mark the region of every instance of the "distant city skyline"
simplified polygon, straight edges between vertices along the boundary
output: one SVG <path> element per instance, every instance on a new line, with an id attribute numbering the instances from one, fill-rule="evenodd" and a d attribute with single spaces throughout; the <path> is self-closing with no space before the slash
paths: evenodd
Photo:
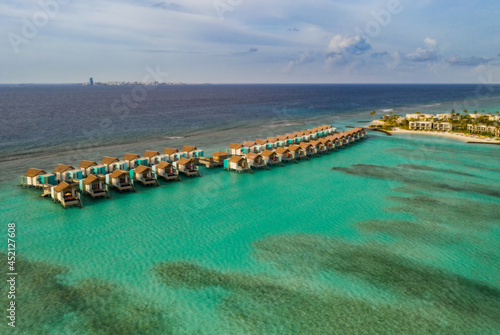
<path id="1" fill-rule="evenodd" d="M 0 3 L 2 42 L 0 52 L 0 83 L 88 83 L 91 77 L 97 82 L 123 81 L 127 82 L 242 83 L 500 83 L 500 42 L 497 1 L 467 1 L 358 0 L 276 1 L 251 0 L 187 0 L 176 2 L 166 2 L 146 0 L 100 1 L 41 0 L 27 3 Z"/>

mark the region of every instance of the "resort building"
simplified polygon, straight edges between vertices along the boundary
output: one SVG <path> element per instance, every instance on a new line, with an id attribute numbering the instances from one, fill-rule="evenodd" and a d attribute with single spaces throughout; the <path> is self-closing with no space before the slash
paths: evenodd
<path id="1" fill-rule="evenodd" d="M 305 149 L 301 148 L 300 145 L 295 144 L 288 146 L 288 149 L 292 155 L 293 159 L 296 160 L 308 159 L 306 154 Z"/>
<path id="2" fill-rule="evenodd" d="M 500 137 L 500 127 L 490 126 L 489 126 L 482 124 L 474 125 L 472 124 L 468 124 L 467 127 L 468 131 L 474 133 L 489 133 L 495 136 L 496 137 Z"/>
<path id="3" fill-rule="evenodd" d="M 89 194 L 92 198 L 103 197 L 109 197 L 109 195 L 105 181 L 105 176 L 98 176 L 91 174 L 83 180 L 80 180 L 80 188 L 84 193 Z"/>
<path id="4" fill-rule="evenodd" d="M 271 149 L 271 146 L 268 147 L 268 143 L 267 139 L 256 139 L 256 146 L 260 146 L 259 152 L 263 152 L 262 151 L 267 149 Z"/>
<path id="5" fill-rule="evenodd" d="M 124 155 L 123 162 L 124 160 L 127 164 L 129 170 L 134 169 L 138 164 L 137 165 L 137 160 L 141 158 L 140 157 L 138 154 L 133 154 L 127 153 Z M 148 160 L 146 159 L 145 159 L 146 161 Z"/>
<path id="6" fill-rule="evenodd" d="M 152 166 L 160 162 L 162 157 L 160 157 L 160 154 L 158 151 L 148 150 L 146 150 L 143 156 L 144 157 L 147 159 L 147 163 L 146 166 Z M 161 155 L 161 156 L 166 157 L 168 157 L 165 155 Z"/>
<path id="7" fill-rule="evenodd" d="M 135 191 L 135 190 L 131 181 L 129 171 L 119 170 L 115 170 L 110 174 L 106 175 L 106 183 L 114 187 L 119 191 L 127 191 L 131 190 Z"/>
<path id="8" fill-rule="evenodd" d="M 238 143 L 230 143 L 229 148 L 229 154 L 234 155 L 243 155 L 242 149 L 243 147 L 243 145 Z"/>
<path id="9" fill-rule="evenodd" d="M 171 162 L 170 163 L 177 161 L 182 158 L 186 158 L 187 155 L 184 153 L 174 148 L 165 148 L 163 152 L 164 156 L 165 154 L 167 158 L 167 162 Z"/>
<path id="10" fill-rule="evenodd" d="M 167 181 L 177 180 L 181 180 L 177 173 L 173 164 L 163 161 L 153 166 L 152 165 L 152 170 L 155 175 L 162 178 Z"/>
<path id="11" fill-rule="evenodd" d="M 75 186 L 71 185 L 64 181 L 61 181 L 58 185 L 51 188 L 51 197 L 56 201 L 60 202 L 65 209 L 68 206 L 76 205 L 82 207 L 78 190 Z"/>
<path id="12" fill-rule="evenodd" d="M 283 165 L 279 159 L 278 156 L 275 151 L 269 150 L 264 150 L 261 155 L 266 165 Z"/>
<path id="13" fill-rule="evenodd" d="M 434 122 L 433 125 L 433 129 L 439 131 L 445 131 L 447 132 L 452 130 L 453 128 L 452 123 L 448 122 Z"/>
<path id="14" fill-rule="evenodd" d="M 432 130 L 433 126 L 433 122 L 431 121 L 410 121 L 409 124 L 409 129 L 412 130 Z"/>
<path id="15" fill-rule="evenodd" d="M 117 159 L 119 158 L 106 156 L 102 159 L 101 164 L 104 165 L 106 174 L 107 173 L 111 173 L 115 170 L 128 170 L 128 165 L 127 161 L 121 160 Z"/>
<path id="16" fill-rule="evenodd" d="M 54 170 L 53 171 L 55 174 L 55 178 L 56 182 L 59 182 L 66 181 L 71 183 L 75 180 L 83 179 L 83 175 L 82 170 L 78 169 L 75 169 L 73 166 L 61 164 L 58 164 Z"/>
<path id="17" fill-rule="evenodd" d="M 288 148 L 286 147 L 280 147 L 275 150 L 275 152 L 281 162 L 287 162 L 285 163 L 291 162 L 295 162 L 295 161 L 292 154 Z"/>
<path id="18" fill-rule="evenodd" d="M 250 153 L 245 156 L 247 163 L 250 168 L 265 168 L 269 169 L 265 163 L 264 159 L 263 158 L 260 154 L 256 153 Z"/>
<path id="19" fill-rule="evenodd" d="M 243 149 L 248 149 L 248 152 L 246 152 L 243 150 L 242 150 L 244 153 L 257 153 L 263 150 L 261 145 L 257 145 L 256 141 L 244 141 L 243 144 Z"/>
<path id="20" fill-rule="evenodd" d="M 251 171 L 245 158 L 246 157 L 238 156 L 234 156 L 224 161 L 224 168 L 228 170 L 233 170 L 239 172 Z"/>
<path id="21" fill-rule="evenodd" d="M 418 114 L 406 114 L 406 119 L 411 120 L 416 120 L 433 119 L 434 117 L 434 115 L 432 114 L 420 114 L 416 113 Z"/>
<path id="22" fill-rule="evenodd" d="M 143 165 L 138 165 L 134 170 L 132 170 L 133 174 L 133 178 L 145 186 L 158 185 L 159 185 L 158 182 L 155 177 L 151 167 Z"/>
<path id="23" fill-rule="evenodd" d="M 193 146 L 183 146 L 182 151 L 183 152 L 187 155 L 183 156 L 186 158 L 191 158 L 195 157 L 196 158 L 203 157 L 204 153 L 202 150 L 198 150 L 197 147 Z"/>
<path id="24" fill-rule="evenodd" d="M 298 146 L 304 150 L 307 157 L 309 157 L 313 155 L 316 155 L 316 151 L 312 144 L 310 142 L 308 143 L 302 143 Z"/>
<path id="25" fill-rule="evenodd" d="M 48 174 L 44 171 L 39 169 L 34 168 L 30 168 L 24 175 L 22 178 L 22 182 L 20 183 L 24 186 L 35 187 L 44 187 L 42 186 L 47 185 L 49 184 L 44 184 L 41 179 L 41 176 L 47 175 Z M 53 174 L 49 174 L 52 176 L 50 180 L 50 184 L 55 184 L 55 175 Z"/>
<path id="26" fill-rule="evenodd" d="M 195 164 L 195 160 L 193 158 L 187 159 L 189 158 L 182 158 L 177 161 L 173 163 L 174 166 L 178 172 L 190 177 L 193 176 L 201 176 Z"/>
<path id="27" fill-rule="evenodd" d="M 276 149 L 278 146 L 278 138 L 274 137 L 267 137 L 267 143 L 268 141 L 267 149 L 270 150 Z"/>

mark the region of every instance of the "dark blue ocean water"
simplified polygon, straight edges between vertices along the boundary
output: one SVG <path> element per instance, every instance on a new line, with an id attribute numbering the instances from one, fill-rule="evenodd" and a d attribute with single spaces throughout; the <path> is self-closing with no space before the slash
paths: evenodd
<path id="1" fill-rule="evenodd" d="M 42 85 L 0 86 L 0 133 L 1 139 L 0 154 L 4 157 L 62 149 L 69 146 L 81 148 L 151 139 L 162 135 L 165 139 L 200 135 L 213 138 L 218 131 L 259 127 L 263 124 L 278 125 L 317 117 L 358 115 L 370 119 L 368 114 L 371 110 L 386 111 L 415 106 L 425 109 L 444 102 L 459 101 L 475 95 L 477 85 L 196 85 L 143 87 L 139 86 L 108 86 Z"/>

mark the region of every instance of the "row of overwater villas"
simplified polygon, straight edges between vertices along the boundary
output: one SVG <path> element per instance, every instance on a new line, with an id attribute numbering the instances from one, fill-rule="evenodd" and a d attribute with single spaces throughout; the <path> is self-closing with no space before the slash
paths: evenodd
<path id="1" fill-rule="evenodd" d="M 232 157 L 224 160 L 224 169 L 242 172 L 251 171 L 252 168 L 267 168 L 273 165 L 282 165 L 287 162 L 294 162 L 334 150 L 346 145 L 357 141 L 366 137 L 366 131 L 362 128 L 356 128 L 340 133 L 336 133 L 336 129 L 331 126 L 326 125 L 312 129 L 276 137 L 269 137 L 266 139 L 258 139 L 254 141 L 247 141 L 242 144 L 236 143 L 231 143 L 228 152 Z"/>
<path id="2" fill-rule="evenodd" d="M 184 146 L 180 151 L 174 148 L 165 148 L 162 154 L 156 151 L 146 150 L 143 156 L 128 153 L 121 159 L 114 157 L 104 157 L 100 164 L 94 161 L 85 160 L 81 161 L 77 168 L 70 165 L 58 164 L 51 174 L 39 169 L 31 168 L 22 176 L 21 186 L 40 188 L 44 190 L 43 196 L 51 196 L 53 200 L 59 202 L 65 207 L 73 205 L 82 206 L 81 194 L 85 193 L 93 198 L 104 197 L 109 197 L 109 186 L 119 191 L 135 191 L 134 182 L 138 182 L 145 186 L 158 185 L 158 177 L 168 181 L 180 179 L 179 173 L 190 177 L 201 175 L 196 164 L 198 158 L 203 157 L 204 152 L 193 146 Z"/>

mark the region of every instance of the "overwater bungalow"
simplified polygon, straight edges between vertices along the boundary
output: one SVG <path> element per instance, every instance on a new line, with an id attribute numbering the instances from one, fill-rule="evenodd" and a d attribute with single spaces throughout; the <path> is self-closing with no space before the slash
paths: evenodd
<path id="1" fill-rule="evenodd" d="M 180 181 L 180 178 L 177 173 L 173 164 L 163 161 L 159 163 L 152 166 L 152 170 L 157 176 L 162 178 L 167 181 L 171 181 L 176 180 Z"/>
<path id="2" fill-rule="evenodd" d="M 243 155 L 242 149 L 243 147 L 243 145 L 238 143 L 230 143 L 229 148 L 229 154 L 234 155 Z"/>
<path id="3" fill-rule="evenodd" d="M 288 146 L 288 149 L 292 155 L 295 160 L 310 159 L 307 157 L 306 150 L 300 147 L 300 145 L 295 144 Z"/>
<path id="4" fill-rule="evenodd" d="M 293 157 L 293 155 L 287 147 L 280 147 L 275 150 L 275 152 L 281 162 L 286 162 L 284 163 L 293 162 L 297 163 L 296 162 Z"/>
<path id="5" fill-rule="evenodd" d="M 224 169 L 236 171 L 240 173 L 243 172 L 250 172 L 252 171 L 249 167 L 245 157 L 239 156 L 233 156 L 230 158 L 225 160 L 224 163 Z"/>
<path id="6" fill-rule="evenodd" d="M 150 150 L 146 150 L 143 156 L 144 157 L 147 159 L 147 165 L 145 166 L 152 166 L 162 161 L 162 157 L 167 157 L 166 155 L 162 155 L 157 151 Z"/>
<path id="7" fill-rule="evenodd" d="M 319 139 L 319 142 L 323 145 L 326 152 L 334 150 L 334 145 L 330 139 L 326 137 Z"/>
<path id="8" fill-rule="evenodd" d="M 304 141 L 304 136 L 303 132 L 294 132 L 293 134 L 295 137 L 295 143 L 293 144 L 298 144 Z"/>
<path id="9" fill-rule="evenodd" d="M 182 158 L 186 158 L 186 153 L 180 151 L 174 148 L 165 148 L 163 152 L 163 154 L 167 156 L 167 162 L 173 163 L 173 162 L 177 161 Z"/>
<path id="10" fill-rule="evenodd" d="M 261 168 L 265 168 L 269 169 L 266 164 L 263 158 L 260 154 L 256 153 L 250 153 L 245 156 L 248 166 L 253 169 L 255 168 L 257 169 Z"/>
<path id="11" fill-rule="evenodd" d="M 261 151 L 261 147 L 262 148 L 259 144 L 258 146 L 255 141 L 244 141 L 243 144 L 242 150 L 243 154 L 254 153 Z M 248 151 L 244 150 L 247 149 L 248 149 Z"/>
<path id="12" fill-rule="evenodd" d="M 104 175 L 107 173 L 106 168 L 106 166 L 102 164 L 98 164 L 97 162 L 93 161 L 86 160 L 82 160 L 78 167 L 82 170 L 83 177 L 86 177 L 92 174 L 97 175 Z"/>
<path id="13" fill-rule="evenodd" d="M 64 181 L 72 183 L 78 181 L 74 181 L 76 180 L 83 179 L 83 173 L 81 169 L 75 169 L 73 166 L 61 164 L 58 164 L 54 170 L 53 171 L 55 174 L 55 178 L 56 182 L 60 182 Z"/>
<path id="14" fill-rule="evenodd" d="M 42 188 L 44 184 L 41 181 L 40 175 L 41 176 L 48 174 L 43 170 L 34 168 L 30 168 L 23 176 L 20 185 L 27 187 L 31 187 Z M 52 184 L 55 184 L 55 176 L 56 175 L 52 174 L 53 178 L 52 179 Z"/>
<path id="15" fill-rule="evenodd" d="M 147 186 L 160 185 L 155 177 L 151 167 L 143 165 L 138 165 L 135 169 L 131 171 L 133 174 L 132 176 L 134 180 L 136 180 L 145 186 Z"/>
<path id="16" fill-rule="evenodd" d="M 282 162 L 280 160 L 278 156 L 274 150 L 264 150 L 261 155 L 264 161 L 268 166 L 273 165 L 279 165 L 284 166 Z"/>
<path id="17" fill-rule="evenodd" d="M 302 134 L 303 142 L 309 142 L 311 138 L 311 131 L 307 130 L 302 130 L 300 133 Z"/>
<path id="18" fill-rule="evenodd" d="M 174 166 L 178 172 L 190 177 L 193 176 L 201 176 L 200 171 L 199 173 L 198 169 L 195 164 L 195 159 L 191 158 L 190 159 L 186 158 L 182 158 L 177 161 L 173 163 Z"/>
<path id="19" fill-rule="evenodd" d="M 80 180 L 80 188 L 85 194 L 89 194 L 92 198 L 103 197 L 110 197 L 108 192 L 108 188 L 105 182 L 105 176 L 97 176 L 93 174 L 89 174 L 84 180 Z"/>
<path id="20" fill-rule="evenodd" d="M 194 146 L 183 146 L 182 151 L 182 152 L 186 153 L 186 158 L 194 158 L 192 157 L 198 158 L 203 157 L 204 153 L 204 151 L 196 149 L 198 148 Z"/>
<path id="21" fill-rule="evenodd" d="M 133 170 L 138 164 L 137 160 L 141 158 L 138 154 L 134 154 L 126 153 L 124 156 L 123 161 L 125 161 L 127 163 L 128 169 Z M 147 159 L 145 158 L 144 157 L 143 161 L 147 162 Z"/>
<path id="22" fill-rule="evenodd" d="M 312 144 L 310 142 L 308 143 L 304 142 L 299 144 L 300 148 L 302 148 L 305 152 L 306 156 L 309 157 L 315 155 L 317 155 L 316 151 Z"/>
<path id="23" fill-rule="evenodd" d="M 107 173 L 111 173 L 115 170 L 128 170 L 128 165 L 127 161 L 121 160 L 117 159 L 119 158 L 106 156 L 102 159 L 101 164 L 104 165 L 106 174 Z"/>
<path id="24" fill-rule="evenodd" d="M 287 146 L 288 144 L 287 140 L 289 139 L 288 136 L 284 135 L 279 135 L 275 138 L 277 138 L 277 142 L 276 143 L 277 147 L 275 148 L 281 148 Z"/>
<path id="25" fill-rule="evenodd" d="M 324 144 L 319 141 L 321 140 L 312 140 L 314 141 L 310 141 L 310 143 L 315 150 L 316 153 L 319 154 L 324 153 L 326 152 L 326 148 Z"/>
<path id="26" fill-rule="evenodd" d="M 111 186 L 116 188 L 119 192 L 126 191 L 134 191 L 135 193 L 135 189 L 133 185 L 130 177 L 130 173 L 129 171 L 121 170 L 114 170 L 111 174 L 107 174 L 106 177 L 106 183 Z"/>
<path id="27" fill-rule="evenodd" d="M 267 150 L 269 150 L 276 149 L 278 146 L 278 138 L 274 137 L 267 137 Z"/>
<path id="28" fill-rule="evenodd" d="M 262 152 L 264 150 L 271 150 L 273 149 L 272 144 L 269 144 L 267 139 L 256 139 L 256 145 L 260 145 L 261 146 L 261 150 L 258 152 Z"/>
<path id="29" fill-rule="evenodd" d="M 296 135 L 294 134 L 286 134 L 287 138 L 287 146 L 290 145 L 298 143 L 300 143 L 300 141 L 298 141 Z"/>
<path id="30" fill-rule="evenodd" d="M 82 207 L 82 203 L 81 203 L 79 190 L 74 186 L 62 180 L 58 185 L 51 188 L 51 196 L 53 200 L 61 203 L 64 208 L 75 205 L 76 206 Z"/>

